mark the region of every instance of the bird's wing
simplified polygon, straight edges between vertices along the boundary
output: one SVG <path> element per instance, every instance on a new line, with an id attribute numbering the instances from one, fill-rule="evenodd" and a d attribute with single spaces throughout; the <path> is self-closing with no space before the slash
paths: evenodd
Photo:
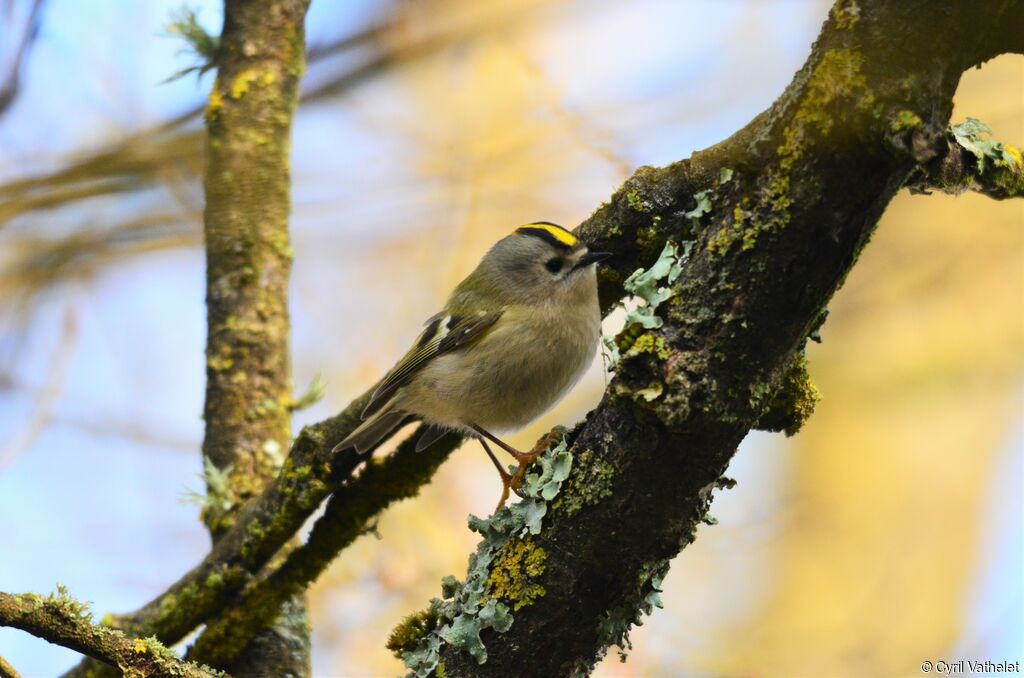
<path id="1" fill-rule="evenodd" d="M 464 315 L 440 313 L 428 319 L 426 327 L 414 346 L 387 375 L 374 392 L 362 415 L 363 420 L 372 415 L 387 403 L 399 388 L 409 382 L 413 375 L 437 356 L 453 351 L 470 344 L 484 334 L 502 316 L 502 311 L 492 312 L 480 312 Z"/>

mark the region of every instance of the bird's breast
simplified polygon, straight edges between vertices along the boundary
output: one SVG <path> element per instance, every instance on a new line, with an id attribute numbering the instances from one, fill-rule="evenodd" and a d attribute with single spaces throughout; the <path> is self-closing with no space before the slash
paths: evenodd
<path id="1" fill-rule="evenodd" d="M 505 431 L 521 428 L 553 406 L 581 377 L 593 360 L 600 334 L 600 319 L 596 305 L 592 308 L 574 308 L 564 312 L 550 312 L 545 310 L 509 308 L 507 317 L 464 356 L 472 365 L 472 378 L 466 398 L 468 416 L 474 417 L 476 423 L 489 429 Z"/>

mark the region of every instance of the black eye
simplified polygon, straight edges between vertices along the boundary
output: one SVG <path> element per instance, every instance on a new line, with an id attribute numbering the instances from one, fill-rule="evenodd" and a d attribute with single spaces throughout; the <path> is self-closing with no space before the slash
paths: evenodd
<path id="1" fill-rule="evenodd" d="M 562 258 L 555 257 L 550 259 L 545 263 L 545 267 L 552 273 L 558 273 L 561 269 L 563 267 L 564 261 Z"/>

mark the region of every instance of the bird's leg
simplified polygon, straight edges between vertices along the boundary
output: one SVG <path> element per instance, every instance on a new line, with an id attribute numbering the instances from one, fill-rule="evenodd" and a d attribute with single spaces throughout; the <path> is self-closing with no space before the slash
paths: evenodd
<path id="1" fill-rule="evenodd" d="M 485 438 L 493 442 L 515 458 L 517 462 L 522 465 L 527 465 L 533 462 L 545 450 L 534 448 L 531 452 L 525 453 L 515 449 L 484 429 L 475 424 L 471 424 L 471 428 Z"/>
<path id="2" fill-rule="evenodd" d="M 513 488 L 513 475 L 509 474 L 502 466 L 485 440 L 481 437 L 479 441 L 490 458 L 498 472 L 501 478 L 503 486 L 501 497 L 498 504 L 495 509 L 495 513 L 504 506 L 510 494 L 510 489 L 515 489 L 518 495 L 518 487 Z"/>
<path id="3" fill-rule="evenodd" d="M 507 498 L 509 487 L 519 495 L 523 496 L 520 490 L 527 467 L 545 452 L 550 442 L 551 434 L 542 437 L 530 452 L 522 452 L 513 448 L 493 435 L 477 425 L 473 424 L 471 428 L 481 436 L 480 440 L 502 475 L 503 484 L 507 483 L 499 508 Z M 484 439 L 489 439 L 514 457 L 519 465 L 514 474 L 510 478 L 505 470 L 501 468 Z"/>

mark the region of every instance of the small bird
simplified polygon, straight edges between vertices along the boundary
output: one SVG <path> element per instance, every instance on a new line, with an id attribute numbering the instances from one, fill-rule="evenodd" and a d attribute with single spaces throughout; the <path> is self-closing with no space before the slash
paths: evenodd
<path id="1" fill-rule="evenodd" d="M 363 454 L 406 422 L 419 418 L 426 423 L 415 450 L 424 450 L 450 430 L 477 438 L 497 468 L 503 482 L 502 506 L 510 489 L 518 492 L 524 470 L 544 450 L 518 451 L 495 436 L 521 429 L 549 409 L 577 382 L 594 359 L 600 335 L 600 315 L 595 264 L 609 257 L 610 253 L 592 252 L 574 234 L 559 225 L 542 221 L 523 225 L 491 247 L 477 266 L 452 292 L 442 311 L 429 318 L 415 344 L 375 389 L 362 415 L 363 423 L 333 449 L 337 451 L 352 447 Z M 520 464 L 514 475 L 503 469 L 486 441 L 490 440 L 506 451 Z"/>

